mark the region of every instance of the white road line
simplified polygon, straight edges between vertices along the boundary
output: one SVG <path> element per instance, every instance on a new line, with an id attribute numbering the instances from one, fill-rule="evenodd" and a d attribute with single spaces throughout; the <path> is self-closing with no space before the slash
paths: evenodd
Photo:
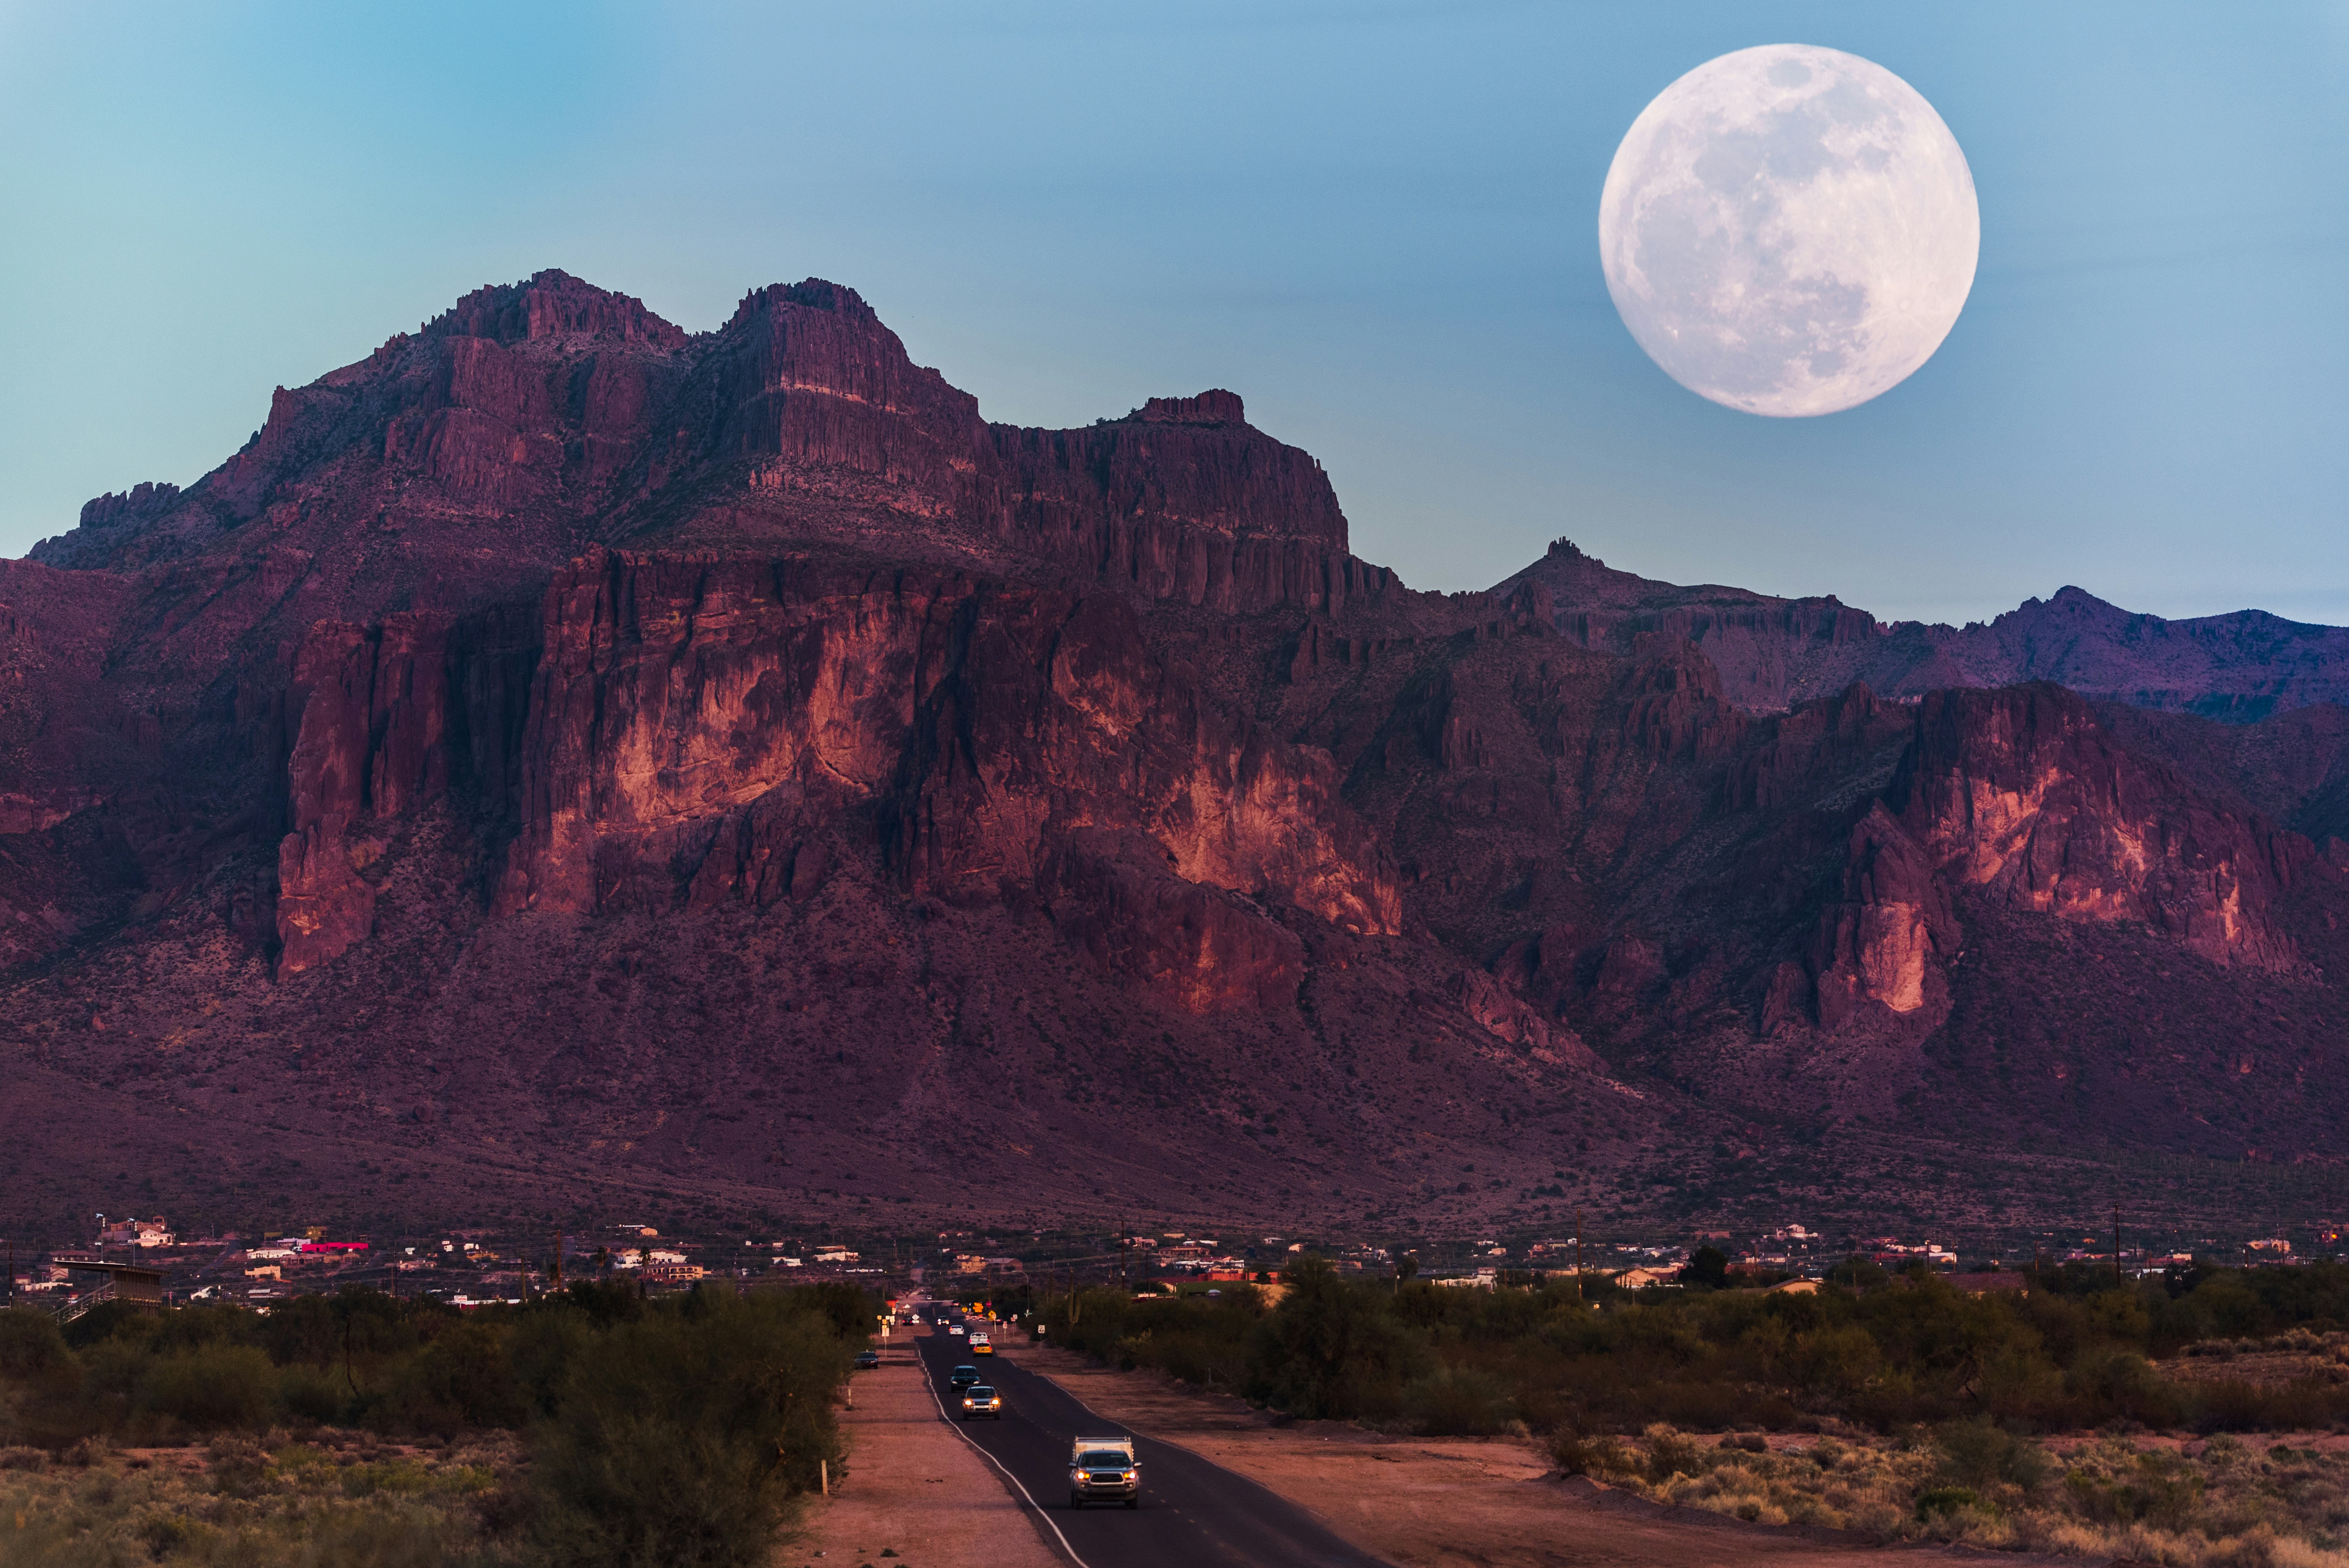
<path id="1" fill-rule="evenodd" d="M 995 1467 L 1018 1491 L 1052 1532 L 1069 1559 L 1080 1568 L 1091 1568 L 1089 1564 L 1075 1552 L 1047 1511 L 1042 1508 L 1015 1475 L 947 1415 L 926 1366 L 916 1346 L 916 1357 L 926 1387 L 931 1393 L 941 1418 L 955 1433 Z"/>

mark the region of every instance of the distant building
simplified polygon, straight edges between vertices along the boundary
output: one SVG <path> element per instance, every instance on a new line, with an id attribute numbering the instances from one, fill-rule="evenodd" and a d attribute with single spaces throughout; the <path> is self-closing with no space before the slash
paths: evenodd
<path id="1" fill-rule="evenodd" d="M 1480 1267 L 1472 1274 L 1448 1276 L 1433 1279 L 1430 1283 L 1439 1286 L 1454 1288 L 1473 1288 L 1494 1289 L 1498 1284 L 1498 1272 L 1495 1267 Z"/>
<path id="2" fill-rule="evenodd" d="M 2266 1238 L 2250 1241 L 2247 1245 L 2251 1251 L 2280 1255 L 2290 1255 L 2292 1251 L 2292 1243 L 2285 1238 Z"/>
<path id="3" fill-rule="evenodd" d="M 1678 1286 L 1678 1270 L 1651 1267 L 1636 1267 L 1628 1269 L 1611 1276 L 1612 1283 L 1625 1290 L 1637 1290 L 1651 1286 Z"/>

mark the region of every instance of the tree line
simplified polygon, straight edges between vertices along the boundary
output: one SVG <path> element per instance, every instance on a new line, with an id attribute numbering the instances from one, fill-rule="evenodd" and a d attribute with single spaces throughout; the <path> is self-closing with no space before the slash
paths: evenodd
<path id="1" fill-rule="evenodd" d="M 1569 1439 L 1663 1423 L 1696 1430 L 1800 1429 L 1830 1418 L 1877 1430 L 1977 1418 L 2013 1432 L 2075 1431 L 2115 1423 L 2207 1431 L 2318 1427 L 2349 1416 L 2349 1383 L 2317 1375 L 2283 1386 L 2165 1373 L 2156 1361 L 2200 1342 L 2349 1326 L 2349 1270 L 2336 1264 L 2252 1269 L 2192 1268 L 2125 1284 L 2080 1268 L 2032 1273 L 2026 1291 L 1965 1294 L 1923 1270 L 1894 1275 L 1859 1260 L 1835 1271 L 1815 1294 L 1704 1286 L 1621 1292 L 1595 1275 L 1490 1289 L 1452 1289 L 1408 1279 L 1348 1278 L 1324 1259 L 1308 1255 L 1287 1267 L 1276 1305 L 1251 1284 L 1169 1297 L 1111 1289 L 999 1292 L 997 1305 L 1040 1320 L 1049 1340 L 1124 1367 L 1148 1366 L 1301 1418 L 1346 1419 L 1433 1435 L 1491 1434 L 1521 1428 Z"/>
<path id="2" fill-rule="evenodd" d="M 492 1500 L 493 1527 L 523 1557 L 579 1564 L 761 1563 L 795 1501 L 843 1470 L 833 1401 L 881 1305 L 869 1293 L 838 1283 L 740 1294 L 711 1288 L 647 1300 L 629 1283 L 585 1283 L 532 1303 L 467 1310 L 360 1289 L 292 1298 L 262 1314 L 238 1305 L 190 1305 L 150 1313 L 108 1302 L 61 1329 L 49 1315 L 25 1306 L 0 1311 L 0 1438 L 18 1448 L 58 1452 L 96 1443 L 153 1445 L 244 1434 L 284 1441 L 317 1428 L 356 1428 L 393 1437 L 451 1439 L 471 1433 L 515 1433 L 527 1458 L 513 1494 Z"/>

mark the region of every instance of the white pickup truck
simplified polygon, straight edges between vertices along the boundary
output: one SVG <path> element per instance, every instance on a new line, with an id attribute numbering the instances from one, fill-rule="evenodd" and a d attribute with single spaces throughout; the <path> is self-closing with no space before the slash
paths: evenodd
<path id="1" fill-rule="evenodd" d="M 1122 1501 L 1129 1510 L 1139 1507 L 1139 1465 L 1133 1439 L 1124 1437 L 1079 1438 L 1072 1444 L 1071 1476 L 1071 1509 L 1080 1509 L 1092 1501 Z"/>

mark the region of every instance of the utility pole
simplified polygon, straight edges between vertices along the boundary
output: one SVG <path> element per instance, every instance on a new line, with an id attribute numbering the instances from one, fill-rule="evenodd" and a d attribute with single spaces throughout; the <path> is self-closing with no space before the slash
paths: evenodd
<path id="1" fill-rule="evenodd" d="M 2116 1289 L 2122 1289 L 2121 1240 L 2120 1206 L 2116 1202 L 2113 1206 L 2114 1235 L 2114 1270 Z"/>
<path id="2" fill-rule="evenodd" d="M 564 1237 L 562 1229 L 558 1226 L 554 1231 L 554 1254 L 550 1290 L 550 1294 L 559 1294 L 563 1289 L 563 1257 Z"/>
<path id="3" fill-rule="evenodd" d="M 1584 1280 L 1583 1211 L 1578 1207 L 1576 1213 L 1576 1251 L 1575 1254 L 1576 1285 L 1576 1299 L 1578 1304 L 1583 1300 Z"/>

